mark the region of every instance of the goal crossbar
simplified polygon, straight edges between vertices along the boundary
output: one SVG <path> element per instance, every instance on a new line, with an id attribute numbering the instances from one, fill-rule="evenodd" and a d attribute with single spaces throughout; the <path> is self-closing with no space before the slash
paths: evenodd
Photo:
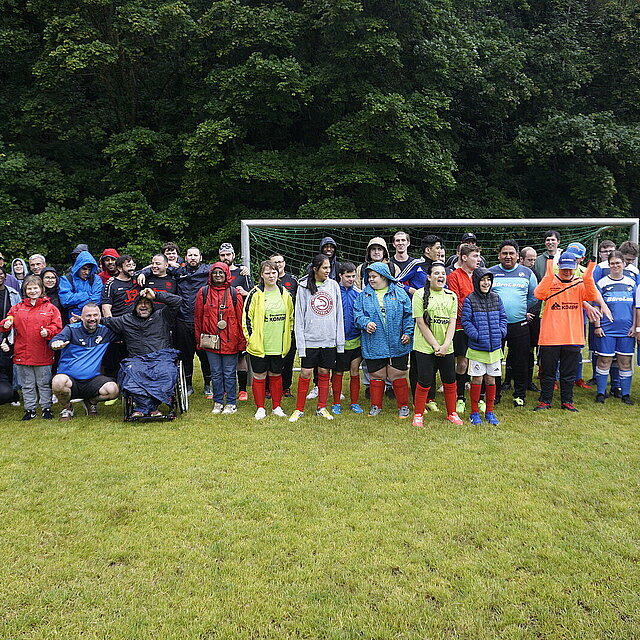
<path id="1" fill-rule="evenodd" d="M 250 266 L 250 227 L 267 228 L 330 228 L 341 227 L 345 228 L 386 226 L 393 227 L 468 227 L 476 225 L 486 227 L 519 227 L 523 226 L 553 228 L 575 226 L 589 226 L 602 227 L 603 232 L 608 227 L 630 227 L 630 240 L 637 243 L 639 239 L 639 228 L 640 224 L 638 218 L 572 218 L 490 219 L 384 219 L 292 219 L 257 219 L 241 220 L 241 244 L 243 265 Z"/>

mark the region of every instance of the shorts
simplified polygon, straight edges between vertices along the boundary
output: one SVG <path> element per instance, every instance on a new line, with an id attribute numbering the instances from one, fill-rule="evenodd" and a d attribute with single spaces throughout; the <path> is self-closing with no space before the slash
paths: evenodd
<path id="1" fill-rule="evenodd" d="M 317 367 L 331 370 L 335 369 L 337 350 L 335 346 L 330 348 L 310 348 L 306 349 L 306 356 L 300 358 L 301 368 L 308 369 L 313 369 Z"/>
<path id="2" fill-rule="evenodd" d="M 280 355 L 265 355 L 264 357 L 260 357 L 249 354 L 251 364 L 251 368 L 254 373 L 260 374 L 268 372 L 278 375 L 282 374 L 284 361 L 283 357 Z"/>
<path id="3" fill-rule="evenodd" d="M 399 357 L 375 359 L 366 359 L 366 363 L 369 374 L 374 373 L 388 366 L 390 366 L 401 371 L 406 371 L 408 368 L 409 354 L 407 354 Z"/>
<path id="4" fill-rule="evenodd" d="M 114 379 L 103 375 L 99 375 L 91 379 L 85 380 L 77 380 L 68 375 L 72 382 L 71 394 L 71 398 L 74 399 L 90 400 L 98 396 L 100 388 L 105 384 L 109 382 L 115 382 Z"/>
<path id="5" fill-rule="evenodd" d="M 501 366 L 501 359 L 495 362 L 490 364 L 483 363 L 469 359 L 469 365 L 468 372 L 470 376 L 477 377 L 483 376 L 484 374 L 494 377 L 498 377 L 502 375 Z"/>
<path id="6" fill-rule="evenodd" d="M 604 336 L 597 339 L 596 350 L 595 350 L 597 354 L 603 356 L 614 356 L 615 354 L 626 355 L 633 355 L 635 346 L 635 339 L 629 336 L 621 337 Z"/>
<path id="7" fill-rule="evenodd" d="M 454 356 L 458 357 L 461 356 L 467 357 L 466 356 L 468 345 L 468 337 L 463 330 L 456 330 L 454 334 L 453 340 Z"/>
<path id="8" fill-rule="evenodd" d="M 349 370 L 351 364 L 354 360 L 358 358 L 362 358 L 362 354 L 361 347 L 359 346 L 355 348 L 347 350 L 346 349 L 344 353 L 336 355 L 335 371 L 340 372 L 345 372 Z"/>

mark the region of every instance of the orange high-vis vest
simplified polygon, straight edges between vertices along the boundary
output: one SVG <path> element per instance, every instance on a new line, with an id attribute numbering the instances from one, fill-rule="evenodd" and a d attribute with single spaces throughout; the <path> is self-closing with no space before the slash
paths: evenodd
<path id="1" fill-rule="evenodd" d="M 554 272 L 553 260 L 547 260 L 546 273 L 536 288 L 534 294 L 537 299 L 545 301 L 544 309 L 541 319 L 540 334 L 538 344 L 542 346 L 567 345 L 584 345 L 585 341 L 583 302 L 596 300 L 598 292 L 594 282 L 592 274 L 596 264 L 594 260 L 589 263 L 583 277 L 574 277 L 570 282 L 562 282 Z"/>

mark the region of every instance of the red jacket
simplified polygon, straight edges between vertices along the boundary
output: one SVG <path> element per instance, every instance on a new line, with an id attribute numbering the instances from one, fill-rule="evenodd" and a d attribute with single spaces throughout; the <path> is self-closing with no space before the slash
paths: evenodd
<path id="1" fill-rule="evenodd" d="M 62 322 L 59 310 L 45 297 L 37 298 L 34 306 L 28 298 L 10 308 L 8 316 L 13 316 L 14 321 L 12 327 L 15 331 L 14 354 L 13 360 L 15 364 L 34 366 L 45 366 L 54 364 L 54 353 L 49 346 L 49 341 L 62 330 Z M 7 333 L 12 329 L 4 329 L 4 318 L 0 323 L 0 332 Z M 47 337 L 43 338 L 39 333 L 43 327 L 47 330 Z"/>
<path id="2" fill-rule="evenodd" d="M 220 334 L 221 348 L 214 353 L 227 354 L 233 354 L 246 350 L 246 340 L 242 330 L 242 321 L 243 299 L 242 295 L 236 291 L 234 304 L 234 297 L 230 285 L 232 278 L 228 267 L 225 263 L 217 262 L 211 266 L 209 274 L 209 285 L 200 289 L 195 299 L 194 329 L 197 348 L 200 348 L 200 334 Z M 221 268 L 228 275 L 225 284 L 222 288 L 212 284 L 211 272 L 215 268 Z M 223 304 L 222 317 L 227 323 L 227 327 L 221 330 L 217 327 L 221 306 Z M 206 290 L 206 299 L 203 295 Z"/>
<path id="3" fill-rule="evenodd" d="M 462 307 L 466 296 L 473 292 L 474 290 L 472 278 L 461 268 L 457 268 L 447 276 L 447 288 L 456 294 L 458 301 L 458 307 L 456 323 L 456 330 L 462 330 L 463 328 L 461 322 Z"/>

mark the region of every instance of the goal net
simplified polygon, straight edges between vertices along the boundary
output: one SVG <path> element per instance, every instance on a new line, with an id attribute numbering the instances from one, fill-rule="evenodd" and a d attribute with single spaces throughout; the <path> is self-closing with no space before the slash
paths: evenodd
<path id="1" fill-rule="evenodd" d="M 395 251 L 391 242 L 393 234 L 400 230 L 408 232 L 411 240 L 409 255 L 416 258 L 421 256 L 420 241 L 426 234 L 434 233 L 442 237 L 447 257 L 455 253 L 464 232 L 473 232 L 489 266 L 497 262 L 497 248 L 501 241 L 508 238 L 516 239 L 521 247 L 532 246 L 540 253 L 544 251 L 544 232 L 549 229 L 559 230 L 561 237 L 560 247 L 566 247 L 568 243 L 577 241 L 582 243 L 592 255 L 597 255 L 597 245 L 601 240 L 612 239 L 617 245 L 624 240 L 638 241 L 638 219 L 619 218 L 585 219 L 558 219 L 479 220 L 455 220 L 433 219 L 408 220 L 342 219 L 320 220 L 275 219 L 271 220 L 242 220 L 242 256 L 244 264 L 251 267 L 252 273 L 257 274 L 258 265 L 275 253 L 280 253 L 285 257 L 288 272 L 296 276 L 302 275 L 311 259 L 319 250 L 321 240 L 328 235 L 338 244 L 338 261 L 350 261 L 357 265 L 364 261 L 367 245 L 371 238 L 380 237 L 385 238 L 391 256 Z"/>

